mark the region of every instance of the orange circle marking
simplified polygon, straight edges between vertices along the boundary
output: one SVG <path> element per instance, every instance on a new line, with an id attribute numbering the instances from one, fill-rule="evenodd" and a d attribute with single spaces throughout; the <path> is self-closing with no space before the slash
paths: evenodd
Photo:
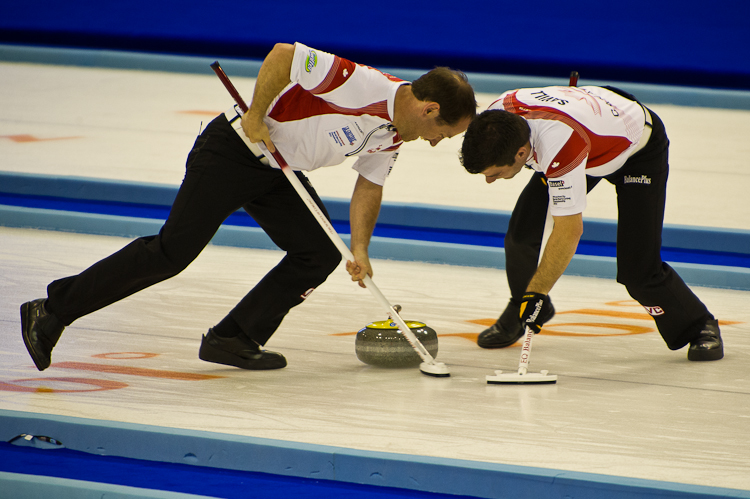
<path id="1" fill-rule="evenodd" d="M 580 323 L 571 323 L 545 324 L 540 334 L 545 334 L 553 336 L 568 336 L 587 337 L 610 336 L 616 336 L 642 334 L 650 333 L 655 330 L 650 327 L 626 324 L 597 323 L 589 322 L 582 322 Z M 577 329 L 582 328 L 603 328 L 609 330 L 616 330 L 621 331 L 616 333 L 581 333 L 557 330 L 557 328 L 568 328 Z"/>
<path id="2" fill-rule="evenodd" d="M 100 354 L 92 355 L 92 357 L 105 359 L 118 360 L 126 360 L 139 359 L 152 358 L 160 355 L 155 353 L 139 352 L 112 352 L 110 353 L 104 353 Z"/>
<path id="3" fill-rule="evenodd" d="M 55 377 L 51 378 L 33 378 L 12 380 L 11 382 L 0 382 L 0 390 L 4 391 L 46 393 L 71 393 L 101 391 L 118 389 L 128 387 L 126 383 L 100 379 L 92 379 L 68 377 Z M 54 389 L 46 384 L 50 384 L 54 386 L 54 382 L 69 383 L 74 383 L 82 385 L 88 385 L 89 388 L 75 389 Z"/>

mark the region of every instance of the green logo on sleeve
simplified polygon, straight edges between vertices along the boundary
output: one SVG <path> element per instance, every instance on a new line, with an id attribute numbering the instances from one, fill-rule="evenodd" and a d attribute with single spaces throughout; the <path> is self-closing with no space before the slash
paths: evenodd
<path id="1" fill-rule="evenodd" d="M 316 66 L 317 62 L 317 55 L 315 51 L 314 50 L 310 50 L 308 56 L 306 57 L 305 64 L 305 71 L 309 73 L 310 73 L 312 69 Z"/>

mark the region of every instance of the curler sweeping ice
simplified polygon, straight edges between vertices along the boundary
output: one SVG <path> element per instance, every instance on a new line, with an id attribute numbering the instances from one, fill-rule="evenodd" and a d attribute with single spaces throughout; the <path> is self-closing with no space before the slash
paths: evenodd
<path id="1" fill-rule="evenodd" d="M 450 373 L 446 365 L 435 360 L 410 329 L 402 318 L 377 287 L 369 276 L 365 276 L 363 280 L 364 284 L 397 325 L 404 336 L 412 347 L 419 355 L 423 361 L 419 370 L 424 374 L 436 377 L 449 377 Z M 282 171 L 328 236 L 341 253 L 343 257 L 349 261 L 355 260 L 351 252 L 289 166 L 278 150 L 272 153 L 273 157 L 280 166 Z M 248 107 L 217 61 L 212 63 L 211 67 L 242 111 L 246 112 Z"/>

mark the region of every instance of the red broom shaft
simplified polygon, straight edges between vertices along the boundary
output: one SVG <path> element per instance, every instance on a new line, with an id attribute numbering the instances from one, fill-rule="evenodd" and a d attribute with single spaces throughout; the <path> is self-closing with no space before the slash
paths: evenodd
<path id="1" fill-rule="evenodd" d="M 209 66 L 214 70 L 214 71 L 222 82 L 227 90 L 233 98 L 243 112 L 247 112 L 248 107 L 234 86 L 217 61 L 216 61 Z"/>

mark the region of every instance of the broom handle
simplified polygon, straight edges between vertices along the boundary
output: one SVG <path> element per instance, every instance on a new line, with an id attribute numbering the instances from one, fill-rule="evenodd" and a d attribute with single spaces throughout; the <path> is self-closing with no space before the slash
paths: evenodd
<path id="1" fill-rule="evenodd" d="M 519 362 L 518 373 L 520 375 L 524 375 L 527 373 L 529 364 L 531 348 L 532 338 L 534 334 L 532 329 L 525 325 L 525 335 L 524 340 L 522 346 L 522 350 Z"/>

